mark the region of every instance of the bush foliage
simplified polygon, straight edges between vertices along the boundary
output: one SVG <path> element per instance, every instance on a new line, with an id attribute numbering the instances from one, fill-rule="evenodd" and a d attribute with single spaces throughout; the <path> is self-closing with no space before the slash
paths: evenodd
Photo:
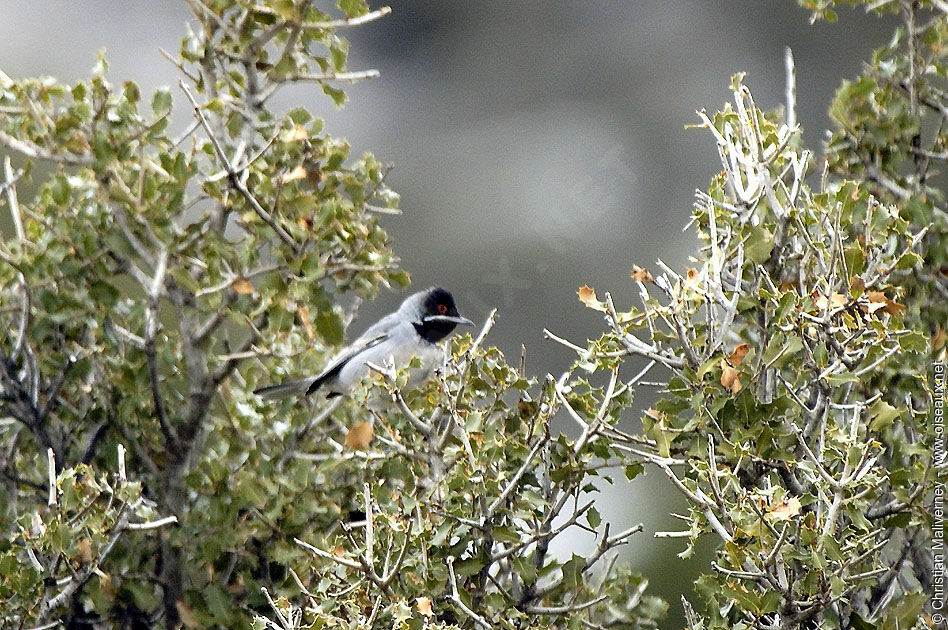
<path id="1" fill-rule="evenodd" d="M 0 244 L 0 446 L 0 625 L 7 627 L 448 628 L 658 627 L 668 604 L 646 592 L 647 580 L 617 561 L 619 549 L 642 525 L 603 523 L 595 504 L 596 487 L 619 466 L 631 480 L 648 469 L 663 474 L 690 504 L 683 532 L 686 557 L 700 538 L 716 540 L 716 558 L 683 603 L 690 628 L 903 628 L 932 626 L 934 441 L 932 361 L 944 361 L 948 307 L 948 218 L 937 166 L 948 159 L 945 8 L 942 1 L 848 2 L 900 13 L 904 24 L 860 76 L 842 85 L 830 109 L 836 125 L 821 161 L 802 145 L 791 92 L 783 111 L 761 112 L 739 74 L 733 79 L 733 102 L 697 122 L 719 148 L 722 170 L 696 198 L 692 222 L 701 241 L 691 268 L 635 267 L 631 275 L 642 302 L 623 306 L 585 286 L 578 298 L 606 321 L 602 336 L 581 346 L 549 334 L 578 354 L 574 366 L 561 376 L 532 377 L 487 344 L 493 315 L 476 335 L 453 338 L 447 367 L 424 388 L 403 391 L 404 373 L 384 370 L 348 397 L 331 402 L 262 401 L 251 390 L 292 373 L 315 373 L 343 339 L 360 301 L 387 286 L 408 284 L 378 218 L 396 212 L 398 196 L 384 183 L 389 167 L 367 154 L 357 158 L 306 109 L 274 113 L 269 99 L 287 83 L 310 82 L 342 105 L 340 85 L 374 75 L 345 69 L 348 45 L 339 33 L 389 12 L 344 0 L 333 15 L 300 0 L 193 0 L 194 26 L 174 58 L 182 84 L 145 97 L 133 82 L 111 85 L 101 58 L 89 80 L 68 86 L 48 78 L 14 80 L 0 73 L 0 143 L 11 151 L 0 186 L 12 229 Z M 634 408 L 634 391 L 657 381 L 663 394 L 631 433 L 618 425 Z M 581 529 L 596 536 L 594 551 L 565 558 L 549 553 L 551 540 Z M 833 18 L 835 2 L 800 0 L 818 18 Z M 554 416 L 580 427 L 575 439 L 553 428 Z M 191 123 L 172 132 L 174 111 L 191 115 Z M 368 410 L 380 395 L 388 401 L 382 414 Z"/>

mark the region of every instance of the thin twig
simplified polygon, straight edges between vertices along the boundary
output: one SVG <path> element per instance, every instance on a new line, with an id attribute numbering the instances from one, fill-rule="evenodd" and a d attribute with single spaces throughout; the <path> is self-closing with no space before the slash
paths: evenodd
<path id="1" fill-rule="evenodd" d="M 195 114 L 208 136 L 220 161 L 226 169 L 231 186 L 241 194 L 259 217 L 272 228 L 281 240 L 295 251 L 298 249 L 298 245 L 290 235 L 274 219 L 261 205 L 244 184 L 241 180 L 239 171 L 235 170 L 216 136 L 213 132 L 200 106 L 183 80 L 178 82 L 193 107 Z"/>
<path id="2" fill-rule="evenodd" d="M 319 22 L 309 22 L 301 24 L 304 30 L 315 29 L 334 29 L 362 25 L 389 15 L 392 10 L 390 6 L 383 6 L 378 9 L 359 16 Z"/>
<path id="3" fill-rule="evenodd" d="M 456 605 L 478 625 L 485 630 L 493 630 L 493 627 L 482 617 L 469 608 L 463 601 L 459 594 L 454 567 L 454 557 L 450 555 L 447 559 L 452 590 L 452 594 L 450 596 L 450 600 Z"/>

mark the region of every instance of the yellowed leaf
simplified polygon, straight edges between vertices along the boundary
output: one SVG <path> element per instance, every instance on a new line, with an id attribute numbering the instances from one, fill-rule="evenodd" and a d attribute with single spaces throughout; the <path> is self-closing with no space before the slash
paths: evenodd
<path id="1" fill-rule="evenodd" d="M 374 428 L 372 424 L 368 422 L 362 421 L 350 428 L 346 435 L 345 442 L 346 446 L 355 450 L 365 450 L 374 438 Z"/>
<path id="2" fill-rule="evenodd" d="M 242 573 L 238 573 L 236 577 L 227 585 L 227 591 L 234 595 L 242 595 L 245 591 L 245 579 Z"/>
<path id="3" fill-rule="evenodd" d="M 307 171 L 302 165 L 298 165 L 292 170 L 286 173 L 281 176 L 281 182 L 286 183 L 297 180 L 302 179 L 307 177 Z"/>
<path id="4" fill-rule="evenodd" d="M 795 497 L 790 497 L 767 511 L 767 516 L 777 521 L 786 521 L 800 514 L 802 507 L 799 498 Z"/>
<path id="5" fill-rule="evenodd" d="M 203 628 L 202 624 L 196 618 L 192 609 L 181 600 L 174 602 L 181 622 L 186 628 L 195 629 Z"/>
<path id="6" fill-rule="evenodd" d="M 845 306 L 847 300 L 846 296 L 835 291 L 831 296 L 820 295 L 814 299 L 815 306 L 820 310 L 833 309 L 839 307 Z"/>
<path id="7" fill-rule="evenodd" d="M 238 278 L 231 283 L 231 288 L 237 293 L 241 295 L 248 295 L 253 293 L 255 289 L 251 282 L 244 278 Z"/>
<path id="8" fill-rule="evenodd" d="M 948 333 L 944 328 L 939 327 L 936 332 L 932 339 L 932 346 L 933 350 L 937 350 L 941 349 L 945 345 L 948 340 Z"/>
<path id="9" fill-rule="evenodd" d="M 426 617 L 433 617 L 432 604 L 430 598 L 426 597 L 417 597 L 416 600 L 417 609 L 420 614 Z"/>
<path id="10" fill-rule="evenodd" d="M 77 559 L 83 563 L 90 563 L 93 559 L 91 539 L 83 538 L 79 540 L 78 545 Z"/>
<path id="11" fill-rule="evenodd" d="M 650 283 L 654 281 L 653 277 L 649 271 L 637 265 L 633 265 L 633 267 L 630 274 L 632 278 L 638 282 L 646 283 Z"/>
<path id="12" fill-rule="evenodd" d="M 283 141 L 288 143 L 308 139 L 309 137 L 308 133 L 302 125 L 296 125 L 291 129 L 287 130 L 284 134 Z"/>
<path id="13" fill-rule="evenodd" d="M 720 382 L 722 386 L 728 389 L 735 394 L 739 392 L 742 388 L 742 384 L 739 378 L 737 370 L 733 367 L 729 365 L 725 359 L 720 359 L 720 365 L 722 370 L 722 374 Z"/>
<path id="14" fill-rule="evenodd" d="M 315 336 L 308 314 L 308 309 L 301 305 L 297 305 L 297 311 L 304 328 L 310 341 L 314 340 Z"/>
<path id="15" fill-rule="evenodd" d="M 108 598 L 114 598 L 117 594 L 117 590 L 110 574 L 100 570 L 95 573 L 98 577 L 100 586 Z"/>
<path id="16" fill-rule="evenodd" d="M 734 348 L 728 358 L 730 364 L 735 367 L 739 366 L 749 351 L 749 345 L 746 343 L 742 343 Z"/>

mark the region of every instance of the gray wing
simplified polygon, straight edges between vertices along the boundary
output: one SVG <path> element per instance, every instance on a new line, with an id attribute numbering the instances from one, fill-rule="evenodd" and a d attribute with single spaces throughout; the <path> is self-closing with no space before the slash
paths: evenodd
<path id="1" fill-rule="evenodd" d="M 355 356 L 381 343 L 387 339 L 391 330 L 397 325 L 398 319 L 395 313 L 387 315 L 374 324 L 361 335 L 351 344 L 345 348 L 331 360 L 319 375 L 258 388 L 254 393 L 263 397 L 272 399 L 289 397 L 295 395 L 308 395 L 320 388 L 323 384 L 337 376 L 341 369 Z"/>
<path id="2" fill-rule="evenodd" d="M 382 333 L 373 338 L 365 339 L 360 338 L 359 346 L 354 344 L 346 348 L 344 352 L 334 358 L 321 374 L 314 378 L 304 393 L 308 395 L 320 388 L 324 383 L 336 377 L 345 365 L 355 357 L 366 350 L 375 346 L 385 341 L 388 337 L 387 333 Z"/>
<path id="3" fill-rule="evenodd" d="M 390 333 L 398 324 L 400 320 L 396 313 L 390 313 L 371 326 L 351 344 L 330 361 L 322 373 L 311 382 L 305 392 L 308 395 L 320 388 L 324 383 L 336 377 L 345 365 L 356 356 L 388 339 Z"/>

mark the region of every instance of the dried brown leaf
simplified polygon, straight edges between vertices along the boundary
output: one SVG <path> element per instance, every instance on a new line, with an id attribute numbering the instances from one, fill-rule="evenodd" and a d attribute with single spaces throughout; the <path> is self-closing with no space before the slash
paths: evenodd
<path id="1" fill-rule="evenodd" d="M 315 337 L 313 328 L 308 315 L 308 309 L 301 305 L 297 305 L 297 312 L 310 341 L 314 340 Z"/>
<path id="2" fill-rule="evenodd" d="M 354 450 L 365 450 L 374 438 L 374 428 L 372 424 L 368 422 L 362 421 L 350 428 L 346 435 L 345 442 L 346 446 Z"/>
<path id="3" fill-rule="evenodd" d="M 175 604 L 181 622 L 186 628 L 191 629 L 203 628 L 203 625 L 199 621 L 190 607 L 182 601 L 178 600 Z"/>
<path id="4" fill-rule="evenodd" d="M 735 367 L 739 366 L 749 351 L 749 345 L 746 343 L 742 343 L 734 348 L 728 358 L 728 362 Z"/>
<path id="5" fill-rule="evenodd" d="M 79 540 L 78 545 L 77 559 L 83 563 L 87 563 L 93 561 L 92 544 L 90 538 L 83 538 Z"/>
<path id="6" fill-rule="evenodd" d="M 291 129 L 287 130 L 284 134 L 283 141 L 288 143 L 308 139 L 309 137 L 308 133 L 304 127 L 300 125 L 296 125 Z"/>
<path id="7" fill-rule="evenodd" d="M 786 521 L 800 514 L 802 507 L 799 498 L 795 497 L 790 497 L 774 507 L 767 511 L 767 516 L 777 521 Z"/>
<path id="8" fill-rule="evenodd" d="M 416 602 L 417 608 L 419 613 L 424 616 L 429 618 L 434 616 L 432 609 L 432 603 L 430 598 L 426 597 L 417 597 Z"/>
<path id="9" fill-rule="evenodd" d="M 302 179 L 307 177 L 307 171 L 302 165 L 298 165 L 292 170 L 288 172 L 283 174 L 280 179 L 282 183 L 286 183 L 297 180 Z"/>
<path id="10" fill-rule="evenodd" d="M 697 269 L 693 268 L 688 268 L 686 272 L 685 286 L 691 288 L 697 288 L 700 280 L 700 275 Z"/>
<path id="11" fill-rule="evenodd" d="M 948 339 L 948 333 L 944 328 L 938 327 L 936 333 L 932 339 L 932 346 L 933 350 L 938 350 L 945 346 L 946 342 Z"/>
<path id="12" fill-rule="evenodd" d="M 889 298 L 881 291 L 866 291 L 865 296 L 869 302 L 861 308 L 867 313 L 872 314 L 880 310 L 885 313 L 892 315 L 899 315 L 905 308 L 905 306 Z"/>
<path id="13" fill-rule="evenodd" d="M 595 290 L 587 285 L 584 285 L 578 289 L 577 294 L 579 299 L 584 305 L 589 306 L 598 302 Z"/>
<path id="14" fill-rule="evenodd" d="M 238 278 L 231 283 L 231 288 L 237 293 L 241 295 L 249 295 L 253 293 L 255 289 L 251 282 L 244 278 Z"/>
<path id="15" fill-rule="evenodd" d="M 653 277 L 648 270 L 637 265 L 633 265 L 630 275 L 635 281 L 645 283 L 651 283 L 655 281 Z"/>
<path id="16" fill-rule="evenodd" d="M 583 285 L 577 292 L 578 298 L 586 307 L 605 312 L 605 304 L 598 299 L 595 290 L 587 285 Z"/>
<path id="17" fill-rule="evenodd" d="M 720 365 L 722 370 L 721 380 L 720 381 L 722 386 L 730 390 L 734 394 L 738 393 L 743 387 L 738 375 L 737 370 L 728 364 L 726 360 L 722 358 L 720 361 Z"/>
<path id="18" fill-rule="evenodd" d="M 835 292 L 830 296 L 820 295 L 815 298 L 814 303 L 817 308 L 821 311 L 827 309 L 827 308 L 832 309 L 839 307 L 845 306 L 847 302 L 847 297 L 841 293 Z"/>

